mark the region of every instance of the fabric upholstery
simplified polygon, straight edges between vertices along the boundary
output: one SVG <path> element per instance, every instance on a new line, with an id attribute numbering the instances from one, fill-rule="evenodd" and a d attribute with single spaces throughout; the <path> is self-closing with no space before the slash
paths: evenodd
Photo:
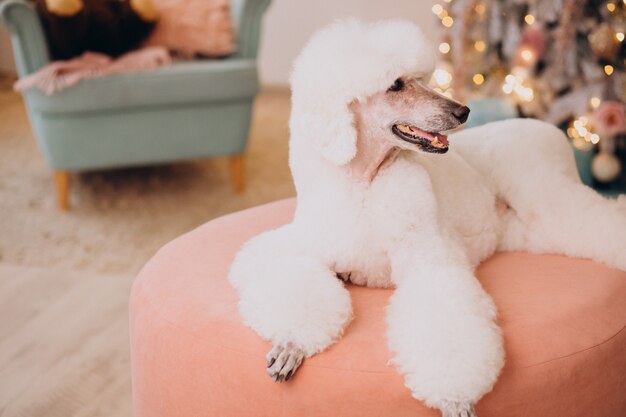
<path id="1" fill-rule="evenodd" d="M 63 118 L 53 114 L 34 113 L 31 122 L 46 157 L 53 166 L 75 171 L 171 162 L 182 160 L 190 160 L 217 155 L 234 155 L 244 153 L 247 143 L 252 111 L 252 100 L 242 100 L 214 103 L 191 103 L 187 105 L 140 107 L 131 111 L 110 111 L 103 118 L 99 112 L 82 113 L 80 117 Z M 42 143 L 41 137 L 47 138 Z"/>
<path id="2" fill-rule="evenodd" d="M 7 0 L 0 3 L 0 20 L 9 30 L 13 34 L 12 38 L 12 42 L 18 75 L 21 77 L 34 72 L 49 62 L 50 58 L 49 50 L 47 46 L 43 29 L 33 5 L 23 0 Z"/>
<path id="3" fill-rule="evenodd" d="M 265 373 L 265 355 L 271 346 L 242 324 L 237 311 L 237 294 L 227 281 L 228 267 L 241 244 L 254 235 L 291 221 L 295 200 L 285 200 L 234 214 L 212 221 L 166 245 L 141 271 L 132 289 L 130 311 L 134 417 L 266 416 L 279 417 L 312 416 L 355 416 L 434 417 L 440 415 L 413 399 L 395 368 L 387 363 L 391 356 L 385 344 L 384 310 L 392 291 L 349 286 L 355 315 L 343 338 L 328 350 L 305 361 L 291 381 L 277 385 Z M 521 253 L 499 253 L 481 265 L 477 271 L 478 277 L 497 305 L 505 340 L 506 366 L 494 390 L 478 403 L 477 412 L 480 417 L 581 417 L 585 416 L 620 417 L 626 415 L 626 274 L 589 261 L 553 255 L 536 255 Z"/>

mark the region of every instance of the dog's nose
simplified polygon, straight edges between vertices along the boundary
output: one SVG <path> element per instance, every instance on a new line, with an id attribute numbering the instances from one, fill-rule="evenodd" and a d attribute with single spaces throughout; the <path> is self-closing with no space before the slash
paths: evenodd
<path id="1" fill-rule="evenodd" d="M 465 106 L 460 106 L 455 108 L 452 112 L 453 116 L 461 123 L 465 123 L 467 119 L 470 112 L 470 111 L 469 107 Z"/>

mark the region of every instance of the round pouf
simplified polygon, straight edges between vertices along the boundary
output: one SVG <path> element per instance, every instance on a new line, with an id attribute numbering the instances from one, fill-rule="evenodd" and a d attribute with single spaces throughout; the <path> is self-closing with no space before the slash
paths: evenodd
<path id="1" fill-rule="evenodd" d="M 326 351 L 306 360 L 292 379 L 286 383 L 275 383 L 265 374 L 265 356 L 271 346 L 243 324 L 237 310 L 237 294 L 226 279 L 229 267 L 240 246 L 252 236 L 291 221 L 295 204 L 294 200 L 285 200 L 223 217 L 208 223 L 166 245 L 143 269 L 133 287 L 130 306 L 132 372 L 135 417 L 343 417 L 436 417 L 440 414 L 412 398 L 395 368 L 387 363 L 391 357 L 386 345 L 384 315 L 391 291 L 350 286 L 355 316 L 342 339 Z M 505 341 L 506 365 L 493 391 L 485 396 L 476 407 L 478 417 L 586 417 L 591 416 L 626 417 L 626 274 L 593 262 L 551 255 L 501 253 L 483 263 L 477 271 L 479 279 L 498 307 Z"/>

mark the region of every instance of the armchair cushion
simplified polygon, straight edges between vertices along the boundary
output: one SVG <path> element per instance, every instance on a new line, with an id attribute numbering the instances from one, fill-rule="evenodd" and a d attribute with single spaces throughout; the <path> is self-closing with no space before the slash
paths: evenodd
<path id="1" fill-rule="evenodd" d="M 218 61 L 189 61 L 176 63 L 149 73 L 131 73 L 119 74 L 86 80 L 71 88 L 50 96 L 37 89 L 32 88 L 24 92 L 30 110 L 48 114 L 75 114 L 92 112 L 113 111 L 135 108 L 227 101 L 253 98 L 259 87 L 255 61 L 243 59 L 231 59 Z"/>

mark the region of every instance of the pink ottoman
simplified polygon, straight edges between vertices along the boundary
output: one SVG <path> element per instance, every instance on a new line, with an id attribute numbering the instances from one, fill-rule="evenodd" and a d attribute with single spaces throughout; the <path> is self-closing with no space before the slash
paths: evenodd
<path id="1" fill-rule="evenodd" d="M 392 291 L 350 287 L 356 317 L 341 341 L 325 352 L 305 361 L 293 379 L 286 383 L 276 384 L 265 374 L 265 355 L 271 346 L 242 324 L 237 311 L 237 294 L 227 281 L 227 270 L 240 245 L 252 236 L 290 221 L 294 207 L 294 200 L 286 200 L 237 213 L 212 221 L 166 245 L 143 269 L 133 287 L 130 308 L 134 417 L 248 417 L 353 416 L 434 417 L 440 415 L 412 398 L 401 377 L 388 362 L 390 356 L 385 343 L 384 308 Z M 476 408 L 480 417 L 625 417 L 626 410 L 626 274 L 589 261 L 518 253 L 501 253 L 481 265 L 477 276 L 498 305 L 508 361 L 494 390 L 480 401 Z"/>

